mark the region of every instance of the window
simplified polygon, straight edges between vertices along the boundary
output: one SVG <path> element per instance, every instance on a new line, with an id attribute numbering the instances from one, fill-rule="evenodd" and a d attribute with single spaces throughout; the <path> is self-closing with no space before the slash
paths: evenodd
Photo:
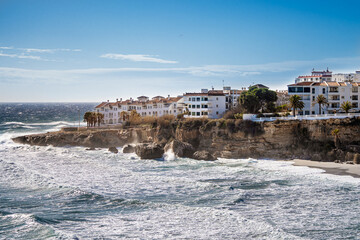
<path id="1" fill-rule="evenodd" d="M 312 111 L 312 114 L 315 114 L 315 111 Z"/>
<path id="2" fill-rule="evenodd" d="M 304 92 L 309 93 L 310 91 L 310 87 L 305 87 L 304 90 Z"/>
<path id="3" fill-rule="evenodd" d="M 330 92 L 338 92 L 338 87 L 330 87 Z"/>
<path id="4" fill-rule="evenodd" d="M 312 101 L 315 101 L 315 96 L 312 96 Z"/>
<path id="5" fill-rule="evenodd" d="M 200 109 L 200 105 L 196 105 L 198 109 L 199 107 Z"/>
<path id="6" fill-rule="evenodd" d="M 216 105 L 216 108 L 218 108 L 218 105 Z"/>
<path id="7" fill-rule="evenodd" d="M 195 116 L 195 112 L 191 112 L 191 115 L 194 116 Z"/>
<path id="8" fill-rule="evenodd" d="M 305 115 L 310 115 L 310 112 L 309 111 L 305 111 Z"/>
<path id="9" fill-rule="evenodd" d="M 204 112 L 204 115 L 208 115 L 208 112 Z"/>
<path id="10" fill-rule="evenodd" d="M 359 103 L 356 102 L 352 103 L 352 108 L 358 108 L 358 104 Z"/>
<path id="11" fill-rule="evenodd" d="M 205 96 L 204 101 L 208 101 L 208 98 L 206 97 Z"/>
<path id="12" fill-rule="evenodd" d="M 218 97 L 216 99 L 218 102 Z"/>
<path id="13" fill-rule="evenodd" d="M 200 101 L 200 97 L 199 97 L 195 100 Z"/>
<path id="14" fill-rule="evenodd" d="M 196 112 L 196 115 L 199 116 L 200 116 L 200 112 Z"/>
<path id="15" fill-rule="evenodd" d="M 197 108 L 195 106 L 197 105 L 192 105 L 192 108 Z"/>
<path id="16" fill-rule="evenodd" d="M 312 94 L 315 94 L 315 88 L 312 88 Z"/>
<path id="17" fill-rule="evenodd" d="M 217 110 L 216 114 L 218 115 L 219 113 Z"/>
<path id="18" fill-rule="evenodd" d="M 354 95 L 350 98 L 353 100 L 358 100 L 358 95 Z"/>
<path id="19" fill-rule="evenodd" d="M 191 98 L 189 98 L 189 101 L 191 101 Z"/>
<path id="20" fill-rule="evenodd" d="M 324 95 L 325 93 L 325 89 L 324 87 L 322 92 L 323 92 Z"/>
<path id="21" fill-rule="evenodd" d="M 192 101 L 195 101 L 195 98 L 192 98 Z"/>

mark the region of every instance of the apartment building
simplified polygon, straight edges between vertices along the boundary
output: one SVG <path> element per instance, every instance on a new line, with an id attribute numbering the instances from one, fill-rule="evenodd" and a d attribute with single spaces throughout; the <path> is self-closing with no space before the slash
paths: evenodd
<path id="1" fill-rule="evenodd" d="M 203 117 L 210 118 L 221 118 L 226 110 L 226 98 L 224 92 L 221 90 L 214 90 L 202 89 L 201 92 L 195 93 L 185 93 L 183 96 L 185 112 L 189 114 L 183 116 L 187 118 L 199 118 Z"/>
<path id="2" fill-rule="evenodd" d="M 299 82 L 294 84 L 288 85 L 288 95 L 299 95 L 304 103 L 305 107 L 301 110 L 299 110 L 299 115 L 321 114 L 334 113 L 343 111 L 340 109 L 342 103 L 347 101 L 351 102 L 352 106 L 353 107 L 351 111 L 355 112 L 359 111 L 359 89 L 360 83 L 354 82 L 339 82 L 333 81 L 311 82 Z M 324 106 L 319 113 L 319 105 L 315 103 L 318 95 L 323 95 L 327 100 L 329 104 L 328 106 Z"/>
<path id="3" fill-rule="evenodd" d="M 322 71 L 316 71 L 313 69 L 311 73 L 311 75 L 298 76 L 295 80 L 295 83 L 306 82 L 319 82 L 328 81 L 332 81 L 332 71 L 327 70 L 329 69 Z"/>
<path id="4" fill-rule="evenodd" d="M 134 110 L 143 117 L 147 116 L 151 116 L 160 117 L 166 115 L 172 115 L 176 116 L 183 112 L 183 101 L 182 96 L 176 97 L 172 97 L 168 96 L 167 98 L 161 96 L 157 96 L 150 99 L 146 96 L 140 96 L 135 100 L 131 98 L 127 100 L 123 101 L 122 99 L 118 100 L 117 98 L 116 102 L 104 102 L 95 107 L 95 112 L 104 113 L 104 124 L 118 124 L 123 122 L 127 120 L 130 113 Z"/>

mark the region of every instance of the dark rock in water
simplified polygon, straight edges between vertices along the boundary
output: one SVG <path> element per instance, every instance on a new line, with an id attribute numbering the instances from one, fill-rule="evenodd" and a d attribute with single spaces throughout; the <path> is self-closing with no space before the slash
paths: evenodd
<path id="1" fill-rule="evenodd" d="M 185 157 L 192 158 L 193 155 L 195 151 L 194 147 L 190 144 L 185 142 L 182 142 L 178 140 L 174 140 L 165 145 L 164 150 L 166 153 L 168 150 L 172 150 L 177 157 Z"/>
<path id="2" fill-rule="evenodd" d="M 160 158 L 163 156 L 164 152 L 164 150 L 160 145 L 152 143 L 153 144 L 140 144 L 135 147 L 135 153 L 142 159 L 155 159 Z"/>
<path id="3" fill-rule="evenodd" d="M 115 147 L 111 147 L 107 150 L 113 153 L 118 153 L 118 149 Z"/>
<path id="4" fill-rule="evenodd" d="M 202 150 L 204 151 L 197 151 L 194 153 L 192 158 L 197 160 L 201 160 L 212 161 L 216 160 L 216 157 L 215 157 L 210 153 L 208 151 Z"/>
<path id="5" fill-rule="evenodd" d="M 91 148 L 87 148 L 84 150 L 92 151 L 93 150 L 97 150 L 93 147 L 89 147 Z"/>
<path id="6" fill-rule="evenodd" d="M 129 145 L 124 146 L 123 151 L 123 153 L 134 153 L 135 151 L 135 147 L 133 145 L 127 144 Z"/>

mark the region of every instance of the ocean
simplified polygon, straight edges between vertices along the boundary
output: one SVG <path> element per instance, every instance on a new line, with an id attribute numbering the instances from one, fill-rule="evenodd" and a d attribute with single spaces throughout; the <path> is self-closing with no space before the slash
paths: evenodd
<path id="1" fill-rule="evenodd" d="M 93 109 L 94 103 L 1 103 L 0 108 L 0 239 L 360 239 L 360 180 L 349 176 L 339 176 L 326 174 L 320 169 L 292 166 L 292 162 L 250 159 L 220 159 L 214 162 L 197 161 L 191 159 L 170 157 L 163 160 L 141 160 L 134 154 L 113 154 L 104 149 L 93 151 L 87 151 L 82 147 L 46 147 L 22 145 L 11 142 L 11 138 L 20 135 L 53 131 L 65 126 L 77 126 L 79 111 L 82 116 L 85 111 Z"/>

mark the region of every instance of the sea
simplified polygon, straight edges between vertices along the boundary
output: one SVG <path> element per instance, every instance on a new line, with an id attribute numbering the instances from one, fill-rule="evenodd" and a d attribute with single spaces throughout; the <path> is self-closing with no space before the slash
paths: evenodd
<path id="1" fill-rule="evenodd" d="M 177 158 L 168 152 L 164 159 L 152 160 L 140 160 L 135 154 L 123 154 L 120 147 L 118 155 L 103 149 L 88 151 L 83 147 L 72 147 L 32 146 L 13 143 L 11 138 L 26 134 L 50 132 L 68 126 L 79 126 L 79 116 L 94 108 L 95 103 L 0 103 L 0 239 L 325 239 L 360 239 L 360 180 L 349 176 L 341 176 L 326 174 L 322 169 L 294 166 L 292 161 L 284 161 L 249 159 L 220 159 L 214 162 L 200 161 L 184 158 Z"/>

